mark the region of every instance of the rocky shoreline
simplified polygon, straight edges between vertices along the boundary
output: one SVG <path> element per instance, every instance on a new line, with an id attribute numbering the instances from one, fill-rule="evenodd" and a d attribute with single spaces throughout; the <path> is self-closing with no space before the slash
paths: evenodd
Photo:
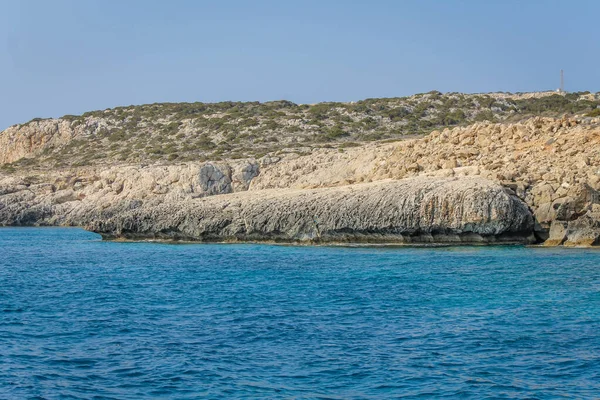
<path id="1" fill-rule="evenodd" d="M 87 228 L 108 238 L 180 240 L 191 241 L 264 241 L 298 243 L 500 243 L 533 243 L 533 219 L 525 204 L 496 184 L 479 178 L 454 179 L 416 178 L 399 181 L 378 182 L 333 188 L 283 191 L 271 190 L 216 196 L 179 203 L 168 203 L 147 207 L 142 206 L 116 215 L 107 219 L 95 219 Z"/>
<path id="2" fill-rule="evenodd" d="M 340 151 L 336 149 L 317 149 L 308 155 L 280 154 L 251 159 L 145 165 L 98 165 L 58 170 L 30 170 L 0 174 L 0 226 L 81 226 L 101 234 L 105 239 L 237 242 L 241 241 L 310 244 L 345 243 L 432 244 L 476 244 L 499 243 L 543 244 L 547 246 L 598 246 L 600 241 L 600 122 L 596 119 L 536 118 L 514 124 L 479 124 L 433 132 L 428 136 L 391 143 L 373 143 Z M 21 152 L 25 145 L 17 143 Z"/>

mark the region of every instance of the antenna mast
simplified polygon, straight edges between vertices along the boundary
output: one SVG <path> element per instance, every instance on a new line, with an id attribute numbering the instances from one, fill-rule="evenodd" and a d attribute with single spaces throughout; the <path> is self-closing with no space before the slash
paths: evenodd
<path id="1" fill-rule="evenodd" d="M 560 92 L 564 92 L 564 72 L 561 68 L 560 73 Z"/>

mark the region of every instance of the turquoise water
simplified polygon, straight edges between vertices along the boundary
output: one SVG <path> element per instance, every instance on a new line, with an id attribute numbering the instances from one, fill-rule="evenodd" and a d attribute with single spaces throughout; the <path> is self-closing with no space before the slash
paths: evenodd
<path id="1" fill-rule="evenodd" d="M 0 229 L 0 398 L 97 399 L 174 398 L 397 398 L 600 398 L 600 252 L 588 250 L 542 249 L 518 247 L 403 248 L 359 248 L 295 247 L 260 245 L 179 245 L 101 242 L 94 234 L 75 229 Z"/>

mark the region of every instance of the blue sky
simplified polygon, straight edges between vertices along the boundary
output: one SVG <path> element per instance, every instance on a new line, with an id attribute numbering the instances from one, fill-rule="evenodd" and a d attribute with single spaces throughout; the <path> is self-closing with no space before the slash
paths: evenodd
<path id="1" fill-rule="evenodd" d="M 600 1 L 507 0 L 439 1 L 366 0 L 240 1 L 67 0 L 37 1 L 0 0 L 0 129 L 37 117 L 54 117 L 122 105 L 160 102 L 237 100 L 241 101 L 286 99 L 300 103 L 327 101 L 350 101 L 373 97 L 395 97 L 433 90 L 469 92 L 546 90 L 558 87 L 559 69 L 564 68 L 567 91 L 600 91 L 600 37 L 597 20 L 600 13 Z"/>

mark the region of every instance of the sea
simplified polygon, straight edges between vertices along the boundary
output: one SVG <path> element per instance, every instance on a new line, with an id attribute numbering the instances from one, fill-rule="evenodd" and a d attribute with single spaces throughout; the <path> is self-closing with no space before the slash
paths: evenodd
<path id="1" fill-rule="evenodd" d="M 390 398 L 541 399 L 600 399 L 600 250 L 513 246 L 449 247 L 342 247 L 247 244 L 185 244 L 104 242 L 97 235 L 76 228 L 1 228 L 0 233 L 0 399 L 386 399 Z"/>

